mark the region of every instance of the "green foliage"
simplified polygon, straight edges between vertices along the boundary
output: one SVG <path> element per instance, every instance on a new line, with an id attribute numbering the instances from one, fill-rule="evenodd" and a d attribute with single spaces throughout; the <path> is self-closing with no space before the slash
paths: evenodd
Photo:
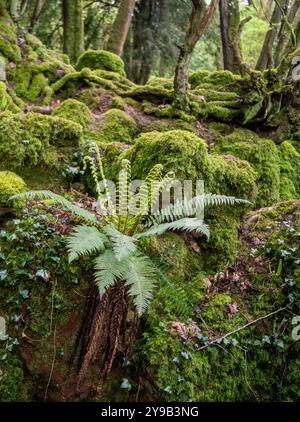
<path id="1" fill-rule="evenodd" d="M 114 109 L 110 109 L 102 115 L 100 124 L 96 129 L 90 133 L 91 137 L 98 143 L 116 142 L 131 143 L 133 142 L 133 138 L 137 131 L 137 125 L 134 119 L 129 115 L 122 110 Z"/>
<path id="2" fill-rule="evenodd" d="M 37 113 L 19 114 L 13 114 L 9 112 L 1 113 L 0 120 L 0 163 L 5 166 L 13 169 L 25 166 L 34 166 L 38 164 L 53 167 L 59 166 L 59 152 L 58 148 L 69 146 L 78 146 L 81 141 L 82 129 L 78 124 L 62 118 L 43 115 Z"/>
<path id="3" fill-rule="evenodd" d="M 8 203 L 8 199 L 12 196 L 20 193 L 24 191 L 26 187 L 26 185 L 23 179 L 14 173 L 9 171 L 0 171 L 0 204 L 3 205 L 7 205 Z"/>
<path id="4" fill-rule="evenodd" d="M 24 384 L 24 374 L 22 362 L 8 350 L 4 347 L 0 349 L 0 402 L 13 402 L 26 401 L 26 387 Z M 12 344 L 7 344 L 8 348 L 10 348 Z M 11 341 L 6 343 L 13 343 Z"/>
<path id="5" fill-rule="evenodd" d="M 228 154 L 238 157 L 249 162 L 253 167 L 257 176 L 256 181 L 258 188 L 258 195 L 256 204 L 259 206 L 269 205 L 279 200 L 280 196 L 280 161 L 277 147 L 273 141 L 261 138 L 251 131 L 242 129 L 236 129 L 233 133 L 219 140 L 214 149 L 215 152 L 227 155 Z"/>
<path id="6" fill-rule="evenodd" d="M 84 68 L 89 68 L 93 70 L 97 70 L 100 69 L 115 72 L 121 75 L 121 76 L 125 76 L 124 64 L 121 58 L 113 53 L 108 51 L 100 50 L 90 50 L 85 52 L 79 57 L 78 62 L 75 68 L 80 71 Z"/>
<path id="7" fill-rule="evenodd" d="M 92 120 L 92 116 L 90 111 L 88 107 L 83 103 L 77 100 L 73 99 L 68 99 L 63 102 L 53 111 L 52 115 L 64 118 L 75 122 L 80 124 L 84 128 L 90 124 Z"/>

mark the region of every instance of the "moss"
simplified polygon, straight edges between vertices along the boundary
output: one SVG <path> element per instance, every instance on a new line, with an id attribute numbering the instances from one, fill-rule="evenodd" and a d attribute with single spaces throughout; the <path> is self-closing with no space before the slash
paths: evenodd
<path id="1" fill-rule="evenodd" d="M 198 108 L 198 114 L 202 117 L 206 119 L 210 118 L 222 121 L 223 122 L 229 122 L 233 120 L 240 115 L 240 111 L 237 107 L 239 106 L 235 103 L 227 102 L 221 102 L 214 101 L 216 102 L 210 102 Z M 232 104 L 233 106 L 235 108 L 232 108 Z"/>
<path id="2" fill-rule="evenodd" d="M 52 114 L 54 116 L 62 117 L 80 124 L 83 128 L 90 124 L 92 120 L 92 116 L 90 111 L 88 107 L 83 103 L 77 100 L 73 99 L 68 99 L 63 102 L 56 108 Z"/>
<path id="3" fill-rule="evenodd" d="M 95 130 L 94 137 L 97 142 L 118 142 L 131 143 L 133 142 L 133 138 L 137 131 L 137 125 L 134 119 L 129 115 L 123 111 L 116 109 L 110 109 L 101 116 L 101 120 L 99 126 Z"/>
<path id="4" fill-rule="evenodd" d="M 0 82 L 0 112 L 8 110 L 9 111 L 16 112 L 21 111 L 19 107 L 14 101 L 8 92 L 6 86 L 4 82 Z"/>
<path id="5" fill-rule="evenodd" d="M 270 204 L 278 201 L 280 197 L 280 161 L 278 151 L 274 142 L 270 140 L 260 138 L 255 133 L 248 130 L 240 129 L 236 129 L 233 133 L 219 140 L 214 148 L 214 152 L 233 155 L 249 162 L 253 167 L 257 175 L 256 181 L 258 188 L 257 206 L 262 206 Z"/>
<path id="6" fill-rule="evenodd" d="M 23 114 L 23 113 L 14 114 L 7 112 L 0 114 L 0 123 L 1 127 L 0 140 L 0 162 L 1 164 L 13 169 L 23 166 L 30 166 L 39 164 L 54 167 L 58 166 L 60 155 L 58 148 L 63 147 L 72 146 L 77 147 L 81 141 L 82 133 L 82 128 L 78 124 L 62 118 L 43 115 L 36 113 Z"/>
<path id="7" fill-rule="evenodd" d="M 15 26 L 9 16 L 7 14 L 0 16 L 0 53 L 9 60 L 17 63 L 21 61 L 21 52 L 17 42 L 17 37 L 16 30 Z"/>
<path id="8" fill-rule="evenodd" d="M 109 71 L 115 72 L 125 77 L 124 63 L 120 57 L 110 52 L 102 50 L 90 50 L 85 52 L 79 57 L 78 62 L 75 68 L 80 71 L 84 68 L 89 68 L 93 70 L 101 69 Z"/>
<path id="9" fill-rule="evenodd" d="M 24 382 L 25 380 L 23 368 L 23 365 L 19 358 L 15 356 L 10 352 L 4 348 L 0 348 L 0 402 L 19 402 L 27 400 L 27 394 L 26 387 Z"/>
<path id="10" fill-rule="evenodd" d="M 283 200 L 296 199 L 300 197 L 300 176 L 299 172 L 300 166 L 300 155 L 289 141 L 285 141 L 278 146 L 280 161 L 280 198 Z"/>
<path id="11" fill-rule="evenodd" d="M 97 108 L 101 102 L 101 96 L 105 91 L 101 88 L 88 88 L 81 91 L 77 97 L 76 95 L 76 99 L 83 103 L 91 110 L 93 110 Z"/>
<path id="12" fill-rule="evenodd" d="M 125 152 L 124 157 L 129 159 L 132 164 L 132 172 L 134 178 L 144 178 L 155 164 L 159 163 L 163 165 L 166 172 L 169 171 L 174 171 L 178 180 L 193 180 L 202 179 L 209 170 L 209 162 L 206 145 L 204 141 L 191 132 L 180 130 L 174 130 L 163 132 L 149 132 L 141 135 L 137 140 L 132 148 Z"/>
<path id="13" fill-rule="evenodd" d="M 0 204 L 3 205 L 9 205 L 8 200 L 11 196 L 15 195 L 24 191 L 26 187 L 26 185 L 23 179 L 14 173 L 9 171 L 0 171 Z"/>
<path id="14" fill-rule="evenodd" d="M 122 97 L 116 96 L 115 96 L 112 101 L 112 108 L 122 110 L 124 111 L 125 107 L 125 101 Z"/>
<path id="15" fill-rule="evenodd" d="M 209 76 L 210 72 L 205 70 L 202 70 L 194 72 L 189 76 L 189 82 L 191 86 L 192 89 L 194 89 L 205 81 L 205 78 Z"/>

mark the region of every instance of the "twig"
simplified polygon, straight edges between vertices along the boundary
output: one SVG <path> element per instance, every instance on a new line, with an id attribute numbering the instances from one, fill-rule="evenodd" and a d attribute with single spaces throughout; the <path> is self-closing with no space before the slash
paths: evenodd
<path id="1" fill-rule="evenodd" d="M 251 321 L 243 326 L 238 328 L 237 329 L 226 334 L 213 340 L 204 346 L 201 347 L 197 350 L 199 351 L 211 346 L 215 344 L 220 342 L 226 338 L 250 326 L 260 321 L 268 318 L 284 310 L 286 310 L 286 307 L 285 307 L 277 310 L 264 316 L 258 318 L 252 321 Z"/>
<path id="2" fill-rule="evenodd" d="M 51 370 L 49 376 L 48 382 L 46 388 L 44 396 L 44 402 L 48 401 L 47 400 L 47 397 L 48 391 L 52 377 L 53 374 L 56 357 L 56 326 L 54 327 L 53 340 L 53 357 L 52 361 Z"/>

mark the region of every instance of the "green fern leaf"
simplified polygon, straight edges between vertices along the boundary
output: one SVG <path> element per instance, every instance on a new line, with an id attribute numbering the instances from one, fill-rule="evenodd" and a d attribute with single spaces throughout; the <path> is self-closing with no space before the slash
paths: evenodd
<path id="1" fill-rule="evenodd" d="M 112 248 L 116 258 L 118 261 L 122 261 L 130 255 L 136 252 L 137 248 L 136 243 L 135 245 L 136 239 L 133 237 L 127 236 L 118 231 L 111 223 L 103 228 L 103 230 L 107 235 L 110 239 L 112 244 Z"/>
<path id="2" fill-rule="evenodd" d="M 156 273 L 155 268 L 150 259 L 145 256 L 141 255 L 136 255 L 129 258 L 123 275 L 125 283 L 129 288 L 129 295 L 133 297 L 133 301 L 136 308 L 140 316 L 148 306 L 150 301 L 152 298 L 155 285 L 156 277 Z"/>
<path id="3" fill-rule="evenodd" d="M 81 256 L 94 253 L 95 251 L 104 250 L 105 244 L 108 240 L 97 228 L 89 226 L 81 226 L 83 225 L 75 227 L 73 231 L 67 238 L 67 244 L 69 256 L 69 261 L 70 263 L 77 259 Z"/>
<path id="4" fill-rule="evenodd" d="M 124 274 L 126 267 L 126 263 L 121 262 L 117 260 L 114 254 L 111 250 L 105 250 L 105 252 L 95 259 L 94 263 L 95 269 L 95 279 L 97 287 L 98 287 L 100 296 L 104 294 L 108 288 L 114 285 L 117 280 L 124 278 Z"/>
<path id="5" fill-rule="evenodd" d="M 209 239 L 210 235 L 210 231 L 208 226 L 203 221 L 196 218 L 185 218 L 179 220 L 168 223 L 158 224 L 160 225 L 155 225 L 145 232 L 140 234 L 136 236 L 137 239 L 143 237 L 147 237 L 151 236 L 160 235 L 168 231 L 183 230 L 181 231 L 194 232 L 205 234 Z"/>
<path id="6" fill-rule="evenodd" d="M 99 224 L 99 223 L 95 215 L 92 213 L 73 204 L 69 201 L 60 195 L 58 195 L 50 191 L 29 191 L 31 192 L 22 193 L 14 196 L 9 199 L 14 200 L 14 199 L 33 200 L 41 200 L 50 199 L 67 211 L 71 212 L 73 214 L 88 223 L 95 224 Z"/>

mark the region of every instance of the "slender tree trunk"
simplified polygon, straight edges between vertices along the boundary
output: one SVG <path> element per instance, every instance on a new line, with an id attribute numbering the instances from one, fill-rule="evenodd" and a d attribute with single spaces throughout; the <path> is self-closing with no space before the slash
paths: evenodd
<path id="1" fill-rule="evenodd" d="M 33 32 L 41 15 L 46 4 L 46 0 L 36 0 L 34 8 L 30 21 L 30 26 L 28 31 L 31 33 Z"/>
<path id="2" fill-rule="evenodd" d="M 271 26 L 269 30 L 267 31 L 259 58 L 256 65 L 256 70 L 260 70 L 262 71 L 272 67 L 273 63 L 273 50 L 274 44 L 278 30 L 278 26 L 281 20 L 281 13 L 280 9 L 276 3 L 275 5 L 270 24 Z M 279 0 L 281 5 L 283 0 Z"/>
<path id="3" fill-rule="evenodd" d="M 239 0 L 219 0 L 220 22 L 222 45 L 223 57 L 224 69 L 232 71 L 234 73 L 239 73 L 242 59 L 240 40 L 240 19 Z"/>
<path id="4" fill-rule="evenodd" d="M 79 55 L 83 52 L 84 48 L 84 35 L 83 12 L 83 5 L 82 0 L 63 0 L 63 18 L 64 28 L 63 45 L 63 49 L 64 53 L 68 54 L 70 59 L 71 63 L 76 63 Z"/>
<path id="5" fill-rule="evenodd" d="M 217 4 L 217 0 L 212 0 L 209 6 L 206 8 L 206 3 L 202 0 L 192 0 L 193 6 L 192 12 L 189 19 L 189 27 L 186 35 L 184 44 L 179 47 L 180 53 L 175 73 L 174 86 L 174 97 L 173 106 L 183 110 L 189 108 L 188 89 L 189 68 L 194 48 L 196 44 L 204 33 L 212 20 Z"/>
<path id="6" fill-rule="evenodd" d="M 278 66 L 282 58 L 285 48 L 288 43 L 289 39 L 291 35 L 290 31 L 285 22 L 283 22 L 280 32 L 278 41 L 275 52 L 275 66 Z M 289 23 L 294 26 L 296 26 L 295 23 L 295 19 L 298 11 L 300 7 L 300 0 L 294 0 L 289 10 L 287 18 Z"/>
<path id="7" fill-rule="evenodd" d="M 107 44 L 107 49 L 112 52 L 122 57 L 124 47 L 133 15 L 135 4 L 135 0 L 120 0 L 120 3 L 116 17 L 112 27 L 112 31 Z"/>

